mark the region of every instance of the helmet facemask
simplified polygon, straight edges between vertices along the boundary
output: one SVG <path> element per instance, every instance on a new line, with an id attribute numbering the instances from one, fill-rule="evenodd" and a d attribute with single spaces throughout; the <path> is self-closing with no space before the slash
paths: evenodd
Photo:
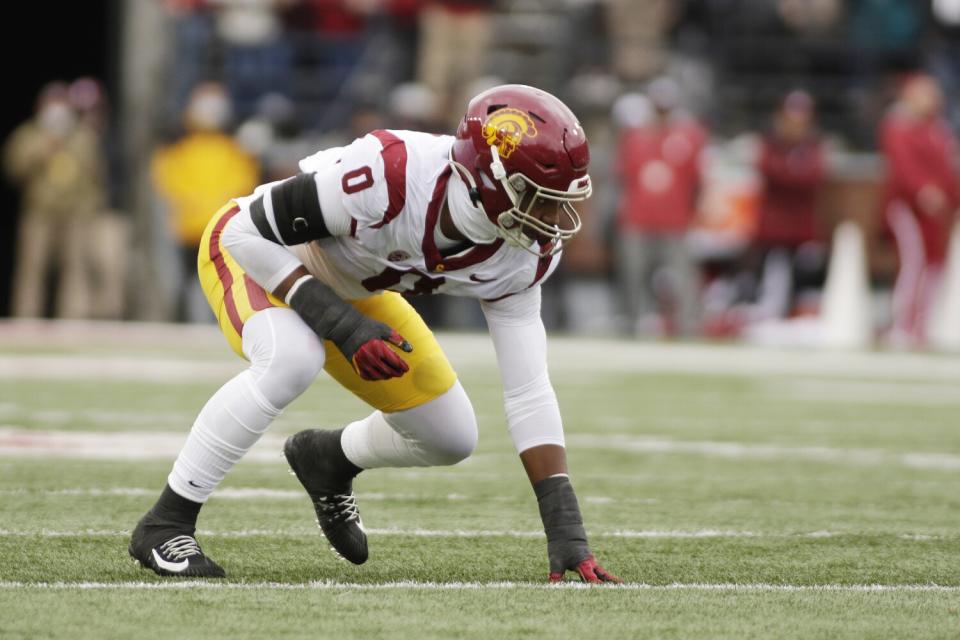
<path id="1" fill-rule="evenodd" d="M 526 85 L 502 85 L 478 94 L 469 102 L 450 151 L 450 163 L 467 187 L 473 206 L 490 224 L 489 233 L 538 257 L 547 257 L 561 251 L 564 243 L 573 237 L 581 227 L 580 216 L 574 204 L 591 196 L 591 182 L 586 170 L 589 163 L 589 151 L 586 137 L 575 115 L 555 96 Z"/>
<path id="2" fill-rule="evenodd" d="M 576 179 L 566 191 L 548 188 L 538 184 L 520 171 L 508 176 L 495 145 L 491 147 L 492 161 L 490 165 L 490 173 L 500 184 L 513 206 L 497 215 L 495 221 L 498 235 L 510 244 L 542 257 L 555 254 L 562 250 L 564 242 L 573 238 L 582 226 L 581 219 L 573 203 L 585 200 L 593 193 L 589 175 Z M 548 224 L 531 213 L 545 202 L 556 202 L 560 212 L 560 217 L 556 225 Z M 490 179 L 481 171 L 481 178 L 485 181 Z M 483 209 L 483 205 L 478 201 L 477 206 Z M 463 171 L 470 180 L 469 172 Z"/>

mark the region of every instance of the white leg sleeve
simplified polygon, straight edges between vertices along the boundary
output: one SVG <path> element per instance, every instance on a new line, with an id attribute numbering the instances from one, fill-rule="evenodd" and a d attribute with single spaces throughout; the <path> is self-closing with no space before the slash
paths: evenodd
<path id="1" fill-rule="evenodd" d="M 495 349 L 504 389 L 504 404 L 509 432 L 518 453 L 540 446 L 548 445 L 565 446 L 564 433 L 558 402 L 547 371 L 547 346 L 545 329 L 540 317 L 540 288 L 535 287 L 517 295 L 494 302 L 483 302 L 482 306 Z"/>
<path id="2" fill-rule="evenodd" d="M 411 409 L 387 414 L 377 411 L 364 419 L 350 424 L 344 430 L 341 442 L 347 458 L 356 465 L 365 469 L 388 467 L 437 466 L 454 464 L 468 457 L 477 445 L 477 425 L 474 409 L 458 380 L 450 390 L 432 401 Z"/>
<path id="3" fill-rule="evenodd" d="M 901 201 L 891 203 L 886 212 L 887 219 L 894 236 L 899 259 L 899 267 L 892 295 L 892 310 L 893 330 L 904 334 L 916 336 L 919 329 L 917 320 L 922 286 L 927 259 L 923 241 L 922 232 L 914 214 Z"/>
<path id="4" fill-rule="evenodd" d="M 789 315 L 790 307 L 790 300 L 793 288 L 793 270 L 792 257 L 785 249 L 776 249 L 768 254 L 762 268 L 762 274 L 758 306 L 762 311 L 764 318 L 784 318 Z"/>
<path id="5" fill-rule="evenodd" d="M 204 502 L 231 469 L 256 442 L 283 409 L 308 388 L 323 367 L 325 355 L 323 344 L 291 309 L 271 308 L 257 313 L 246 322 L 243 332 L 243 349 L 251 364 L 249 368 L 229 381 L 214 394 L 200 412 L 168 478 L 169 485 L 178 494 L 196 502 Z"/>

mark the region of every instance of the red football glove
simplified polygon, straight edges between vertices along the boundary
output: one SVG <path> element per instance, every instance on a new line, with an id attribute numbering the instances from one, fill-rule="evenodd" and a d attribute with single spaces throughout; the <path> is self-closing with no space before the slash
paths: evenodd
<path id="1" fill-rule="evenodd" d="M 574 567 L 569 567 L 562 571 L 552 571 L 549 575 L 549 581 L 553 583 L 564 582 L 565 570 L 572 570 L 578 573 L 583 582 L 599 584 L 604 582 L 615 583 L 622 583 L 622 580 L 607 571 L 597 563 L 594 556 L 590 555 L 588 558 L 578 563 Z"/>
<path id="2" fill-rule="evenodd" d="M 396 330 L 392 330 L 386 338 L 376 338 L 366 341 L 354 352 L 352 360 L 354 367 L 363 379 L 371 381 L 384 380 L 401 376 L 409 370 L 409 365 L 387 344 L 389 343 L 408 353 L 414 349 Z"/>

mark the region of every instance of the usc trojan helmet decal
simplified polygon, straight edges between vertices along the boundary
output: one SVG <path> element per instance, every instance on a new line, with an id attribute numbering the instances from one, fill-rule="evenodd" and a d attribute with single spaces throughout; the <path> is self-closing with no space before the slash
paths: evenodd
<path id="1" fill-rule="evenodd" d="M 489 115 L 483 125 L 483 134 L 488 145 L 496 147 L 501 158 L 509 158 L 526 136 L 537 137 L 537 129 L 532 119 L 523 111 L 511 108 L 502 108 Z"/>

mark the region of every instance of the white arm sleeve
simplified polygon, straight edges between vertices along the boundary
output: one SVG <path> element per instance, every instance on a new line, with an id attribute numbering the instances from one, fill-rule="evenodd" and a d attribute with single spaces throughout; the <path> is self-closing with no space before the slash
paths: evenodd
<path id="1" fill-rule="evenodd" d="M 231 255 L 250 277 L 268 292 L 273 292 L 282 281 L 302 263 L 296 256 L 283 246 L 266 239 L 260 234 L 252 220 L 248 206 L 243 208 L 226 225 L 221 236 L 221 242 Z"/>
<path id="2" fill-rule="evenodd" d="M 481 302 L 496 353 L 504 390 L 504 400 L 508 429 L 518 453 L 537 446 L 550 444 L 564 446 L 563 427 L 556 396 L 548 375 L 546 356 L 546 333 L 540 315 L 540 287 L 495 302 Z"/>

